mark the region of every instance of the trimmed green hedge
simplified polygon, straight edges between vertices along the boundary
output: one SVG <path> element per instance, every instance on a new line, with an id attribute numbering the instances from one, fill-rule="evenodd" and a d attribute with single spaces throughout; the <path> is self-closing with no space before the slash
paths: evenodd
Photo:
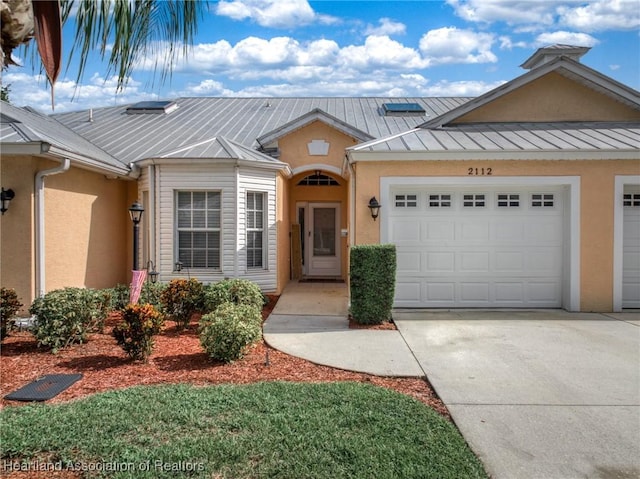
<path id="1" fill-rule="evenodd" d="M 353 245 L 350 252 L 350 280 L 351 302 L 351 315 L 358 324 L 378 324 L 390 320 L 395 290 L 396 258 L 396 246 L 391 244 L 378 244 L 374 245 Z"/>

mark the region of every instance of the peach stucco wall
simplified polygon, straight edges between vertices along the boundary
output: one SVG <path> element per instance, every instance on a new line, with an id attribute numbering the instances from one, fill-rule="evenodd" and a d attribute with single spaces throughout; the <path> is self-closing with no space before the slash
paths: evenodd
<path id="1" fill-rule="evenodd" d="M 67 286 L 103 288 L 127 281 L 127 254 L 130 234 L 128 213 L 127 192 L 135 182 L 108 179 L 102 174 L 92 172 L 72 166 L 69 171 L 45 178 L 45 271 L 46 275 L 45 292 Z M 15 288 L 24 303 L 28 305 L 35 297 L 35 270 L 34 179 L 36 172 L 57 166 L 56 162 L 35 158 L 2 156 L 2 184 L 14 189 L 17 198 L 12 202 L 9 212 L 2 217 L 1 282 L 3 286 Z"/>
<path id="2" fill-rule="evenodd" d="M 289 194 L 287 186 L 287 180 L 282 174 L 278 174 L 276 179 L 277 197 L 276 212 L 277 234 L 277 267 L 278 269 L 276 294 L 280 294 L 290 279 L 290 241 L 289 237 L 290 227 L 290 219 L 288 206 L 289 202 Z"/>
<path id="3" fill-rule="evenodd" d="M 285 136 L 278 141 L 281 153 L 280 160 L 289 164 L 292 170 L 299 168 L 303 170 L 288 180 L 287 195 L 288 219 L 287 236 L 290 231 L 291 222 L 297 222 L 297 216 L 296 205 L 301 202 L 328 202 L 340 204 L 340 229 L 347 229 L 349 224 L 348 179 L 344 178 L 333 169 L 341 171 L 344 163 L 345 149 L 357 143 L 353 138 L 320 121 L 315 121 Z M 307 175 L 313 174 L 316 167 L 311 165 L 324 165 L 332 168 L 324 169 L 320 166 L 316 168 L 337 180 L 340 186 L 297 186 L 298 182 Z M 309 155 L 307 144 L 313 140 L 324 140 L 330 144 L 329 150 L 326 156 Z M 347 278 L 348 250 L 348 237 L 340 237 L 341 251 L 341 273 L 343 278 Z M 288 253 L 287 273 L 290 268 L 290 251 Z M 287 240 L 289 249 L 291 240 Z"/>
<path id="4" fill-rule="evenodd" d="M 540 121 L 640 121 L 640 112 L 613 100 L 603 94 L 588 88 L 557 73 L 553 72 L 495 100 L 488 104 L 457 119 L 455 123 L 479 122 Z"/>
<path id="5" fill-rule="evenodd" d="M 636 160 L 574 161 L 457 161 L 453 162 L 437 161 L 412 162 L 404 161 L 360 162 L 355 165 L 357 180 L 355 188 L 355 244 L 370 244 L 380 242 L 380 223 L 373 221 L 366 206 L 371 196 L 380 197 L 380 181 L 382 177 L 398 176 L 461 177 L 461 183 L 468 177 L 468 167 L 491 166 L 493 176 L 576 176 L 580 178 L 580 223 L 581 227 L 580 254 L 581 311 L 611 311 L 613 307 L 613 246 L 614 176 L 619 175 L 636 175 L 640 173 L 640 162 Z"/>

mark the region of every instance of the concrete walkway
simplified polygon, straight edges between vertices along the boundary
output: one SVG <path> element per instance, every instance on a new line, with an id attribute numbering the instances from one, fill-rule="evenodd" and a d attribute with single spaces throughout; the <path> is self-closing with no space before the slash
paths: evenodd
<path id="1" fill-rule="evenodd" d="M 303 283 L 291 282 L 287 286 L 272 313 L 264 325 L 264 339 L 270 346 L 287 353 L 323 365 L 382 376 L 407 377 L 423 377 L 424 373 L 399 331 L 382 331 L 350 329 L 348 323 L 348 297 L 346 283 Z"/>
<path id="2" fill-rule="evenodd" d="M 640 313 L 601 314 L 591 313 L 571 313 L 555 310 L 521 311 L 395 311 L 393 316 L 399 331 L 350 330 L 347 319 L 347 287 L 343 284 L 290 283 L 264 327 L 265 341 L 275 348 L 320 364 L 379 375 L 400 376 L 427 376 L 465 438 L 494 479 L 543 478 L 640 478 Z"/>

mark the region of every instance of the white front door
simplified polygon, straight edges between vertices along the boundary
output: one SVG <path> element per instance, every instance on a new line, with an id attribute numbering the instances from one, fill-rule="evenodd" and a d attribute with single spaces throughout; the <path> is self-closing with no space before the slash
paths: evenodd
<path id="1" fill-rule="evenodd" d="M 340 228 L 340 205 L 336 203 L 309 203 L 307 229 L 306 266 L 306 275 L 311 276 L 341 276 Z"/>

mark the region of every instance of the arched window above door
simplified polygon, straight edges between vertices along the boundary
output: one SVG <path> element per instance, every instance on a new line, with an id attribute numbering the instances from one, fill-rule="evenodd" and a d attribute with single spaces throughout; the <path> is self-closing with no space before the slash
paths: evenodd
<path id="1" fill-rule="evenodd" d="M 311 175 L 307 176 L 298 182 L 298 186 L 339 186 L 339 182 L 330 176 L 319 173 L 316 173 Z"/>

